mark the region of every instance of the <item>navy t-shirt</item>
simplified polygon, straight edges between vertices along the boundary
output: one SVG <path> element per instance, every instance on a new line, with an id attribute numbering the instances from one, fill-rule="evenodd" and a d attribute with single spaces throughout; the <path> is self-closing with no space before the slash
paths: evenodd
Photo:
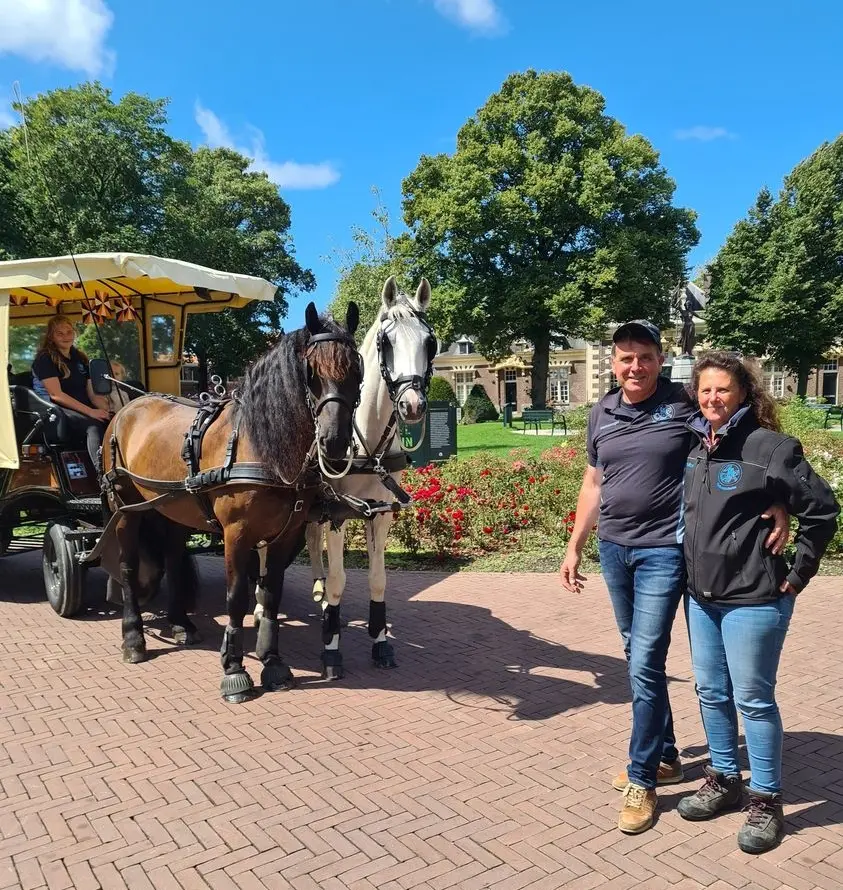
<path id="1" fill-rule="evenodd" d="M 682 544 L 684 537 L 683 506 L 683 483 L 687 457 L 692 443 L 692 435 L 685 425 L 695 409 L 684 385 L 659 378 L 656 392 L 645 401 L 632 405 L 623 402 L 620 389 L 613 389 L 593 407 L 588 421 L 587 446 L 589 465 L 601 468 L 603 473 L 598 531 L 599 539 L 627 546 L 664 546 Z"/>
<path id="2" fill-rule="evenodd" d="M 37 356 L 32 365 L 33 376 L 38 382 L 51 378 L 58 378 L 62 392 L 87 406 L 91 406 L 87 391 L 87 382 L 89 378 L 88 364 L 83 360 L 82 356 L 75 347 L 71 347 L 69 357 L 65 360 L 70 373 L 66 378 L 46 351 Z M 41 395 L 49 399 L 46 389 Z M 37 391 L 39 386 L 34 382 Z"/>

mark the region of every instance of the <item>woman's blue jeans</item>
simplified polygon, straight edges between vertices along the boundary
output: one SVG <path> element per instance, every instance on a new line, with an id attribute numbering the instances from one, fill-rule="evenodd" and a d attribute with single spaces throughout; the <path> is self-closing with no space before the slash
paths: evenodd
<path id="1" fill-rule="evenodd" d="M 686 571 L 682 545 L 662 547 L 631 547 L 600 540 L 599 551 L 601 568 L 609 593 L 628 664 L 632 696 L 632 725 L 627 772 L 630 781 L 649 790 L 656 787 L 657 771 L 661 761 L 672 762 L 678 758 L 667 686 L 666 661 L 675 614 L 686 588 Z"/>
<path id="2" fill-rule="evenodd" d="M 785 595 L 770 604 L 747 605 L 728 605 L 688 601 L 688 620 L 693 664 L 702 719 L 708 742 L 712 768 L 726 775 L 735 775 L 740 772 L 738 741 L 738 711 L 742 718 L 751 773 L 750 790 L 778 794 L 781 790 L 783 730 L 775 695 L 776 677 L 780 656 L 794 606 L 795 596 Z"/>

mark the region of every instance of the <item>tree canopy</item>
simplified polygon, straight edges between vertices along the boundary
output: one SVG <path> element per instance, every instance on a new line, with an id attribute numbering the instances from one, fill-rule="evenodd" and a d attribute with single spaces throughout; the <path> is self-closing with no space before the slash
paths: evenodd
<path id="1" fill-rule="evenodd" d="M 73 88 L 54 90 L 23 103 L 27 129 L 17 125 L 0 134 L 0 255 L 4 258 L 61 255 L 69 252 L 120 251 L 151 253 L 266 278 L 278 286 L 276 302 L 192 318 L 187 330 L 187 346 L 224 377 L 240 373 L 248 362 L 265 349 L 287 311 L 286 293 L 292 289 L 312 290 L 313 274 L 296 263 L 290 232 L 290 209 L 264 173 L 248 172 L 249 160 L 227 149 L 192 148 L 167 134 L 167 101 L 129 92 L 115 102 L 109 90 L 94 82 Z"/>
<path id="2" fill-rule="evenodd" d="M 843 140 L 843 135 L 833 142 L 823 144 L 788 175 L 776 201 L 768 189 L 762 189 L 746 218 L 738 222 L 710 268 L 711 288 L 706 311 L 707 334 L 714 345 L 757 355 L 765 355 L 798 377 L 798 395 L 806 395 L 808 375 L 843 335 Z"/>
<path id="3" fill-rule="evenodd" d="M 621 123 L 606 114 L 604 98 L 592 88 L 577 85 L 568 74 L 527 72 L 509 76 L 501 88 L 459 131 L 455 153 L 422 157 L 415 171 L 404 182 L 404 216 L 411 233 L 415 259 L 435 284 L 447 283 L 447 297 L 440 305 L 450 328 L 475 334 L 482 350 L 492 356 L 508 352 L 513 339 L 526 338 L 534 345 L 532 404 L 545 405 L 549 349 L 573 336 L 600 336 L 608 322 L 640 317 L 666 319 L 671 291 L 684 276 L 687 251 L 699 240 L 693 211 L 673 206 L 674 183 L 659 164 L 658 154 L 643 136 L 627 134 Z"/>

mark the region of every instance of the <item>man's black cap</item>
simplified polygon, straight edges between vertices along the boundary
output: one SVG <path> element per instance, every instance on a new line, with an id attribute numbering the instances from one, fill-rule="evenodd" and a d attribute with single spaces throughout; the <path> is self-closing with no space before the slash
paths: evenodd
<path id="1" fill-rule="evenodd" d="M 614 333 L 612 339 L 614 343 L 626 340 L 632 340 L 644 342 L 651 341 L 661 350 L 662 346 L 661 341 L 661 336 L 659 328 L 649 321 L 642 319 L 638 319 L 622 324 Z"/>

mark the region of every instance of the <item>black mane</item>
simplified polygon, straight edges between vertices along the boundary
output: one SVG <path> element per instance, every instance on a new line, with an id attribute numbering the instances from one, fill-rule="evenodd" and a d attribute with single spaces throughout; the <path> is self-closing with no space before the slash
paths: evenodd
<path id="1" fill-rule="evenodd" d="M 263 465 L 282 480 L 292 481 L 299 473 L 315 435 L 313 419 L 306 400 L 305 353 L 310 336 L 308 329 L 304 327 L 281 337 L 277 343 L 254 363 L 247 373 L 238 409 L 241 435 L 245 434 Z M 347 338 L 346 332 L 332 321 L 320 315 L 322 331 L 342 334 Z"/>

